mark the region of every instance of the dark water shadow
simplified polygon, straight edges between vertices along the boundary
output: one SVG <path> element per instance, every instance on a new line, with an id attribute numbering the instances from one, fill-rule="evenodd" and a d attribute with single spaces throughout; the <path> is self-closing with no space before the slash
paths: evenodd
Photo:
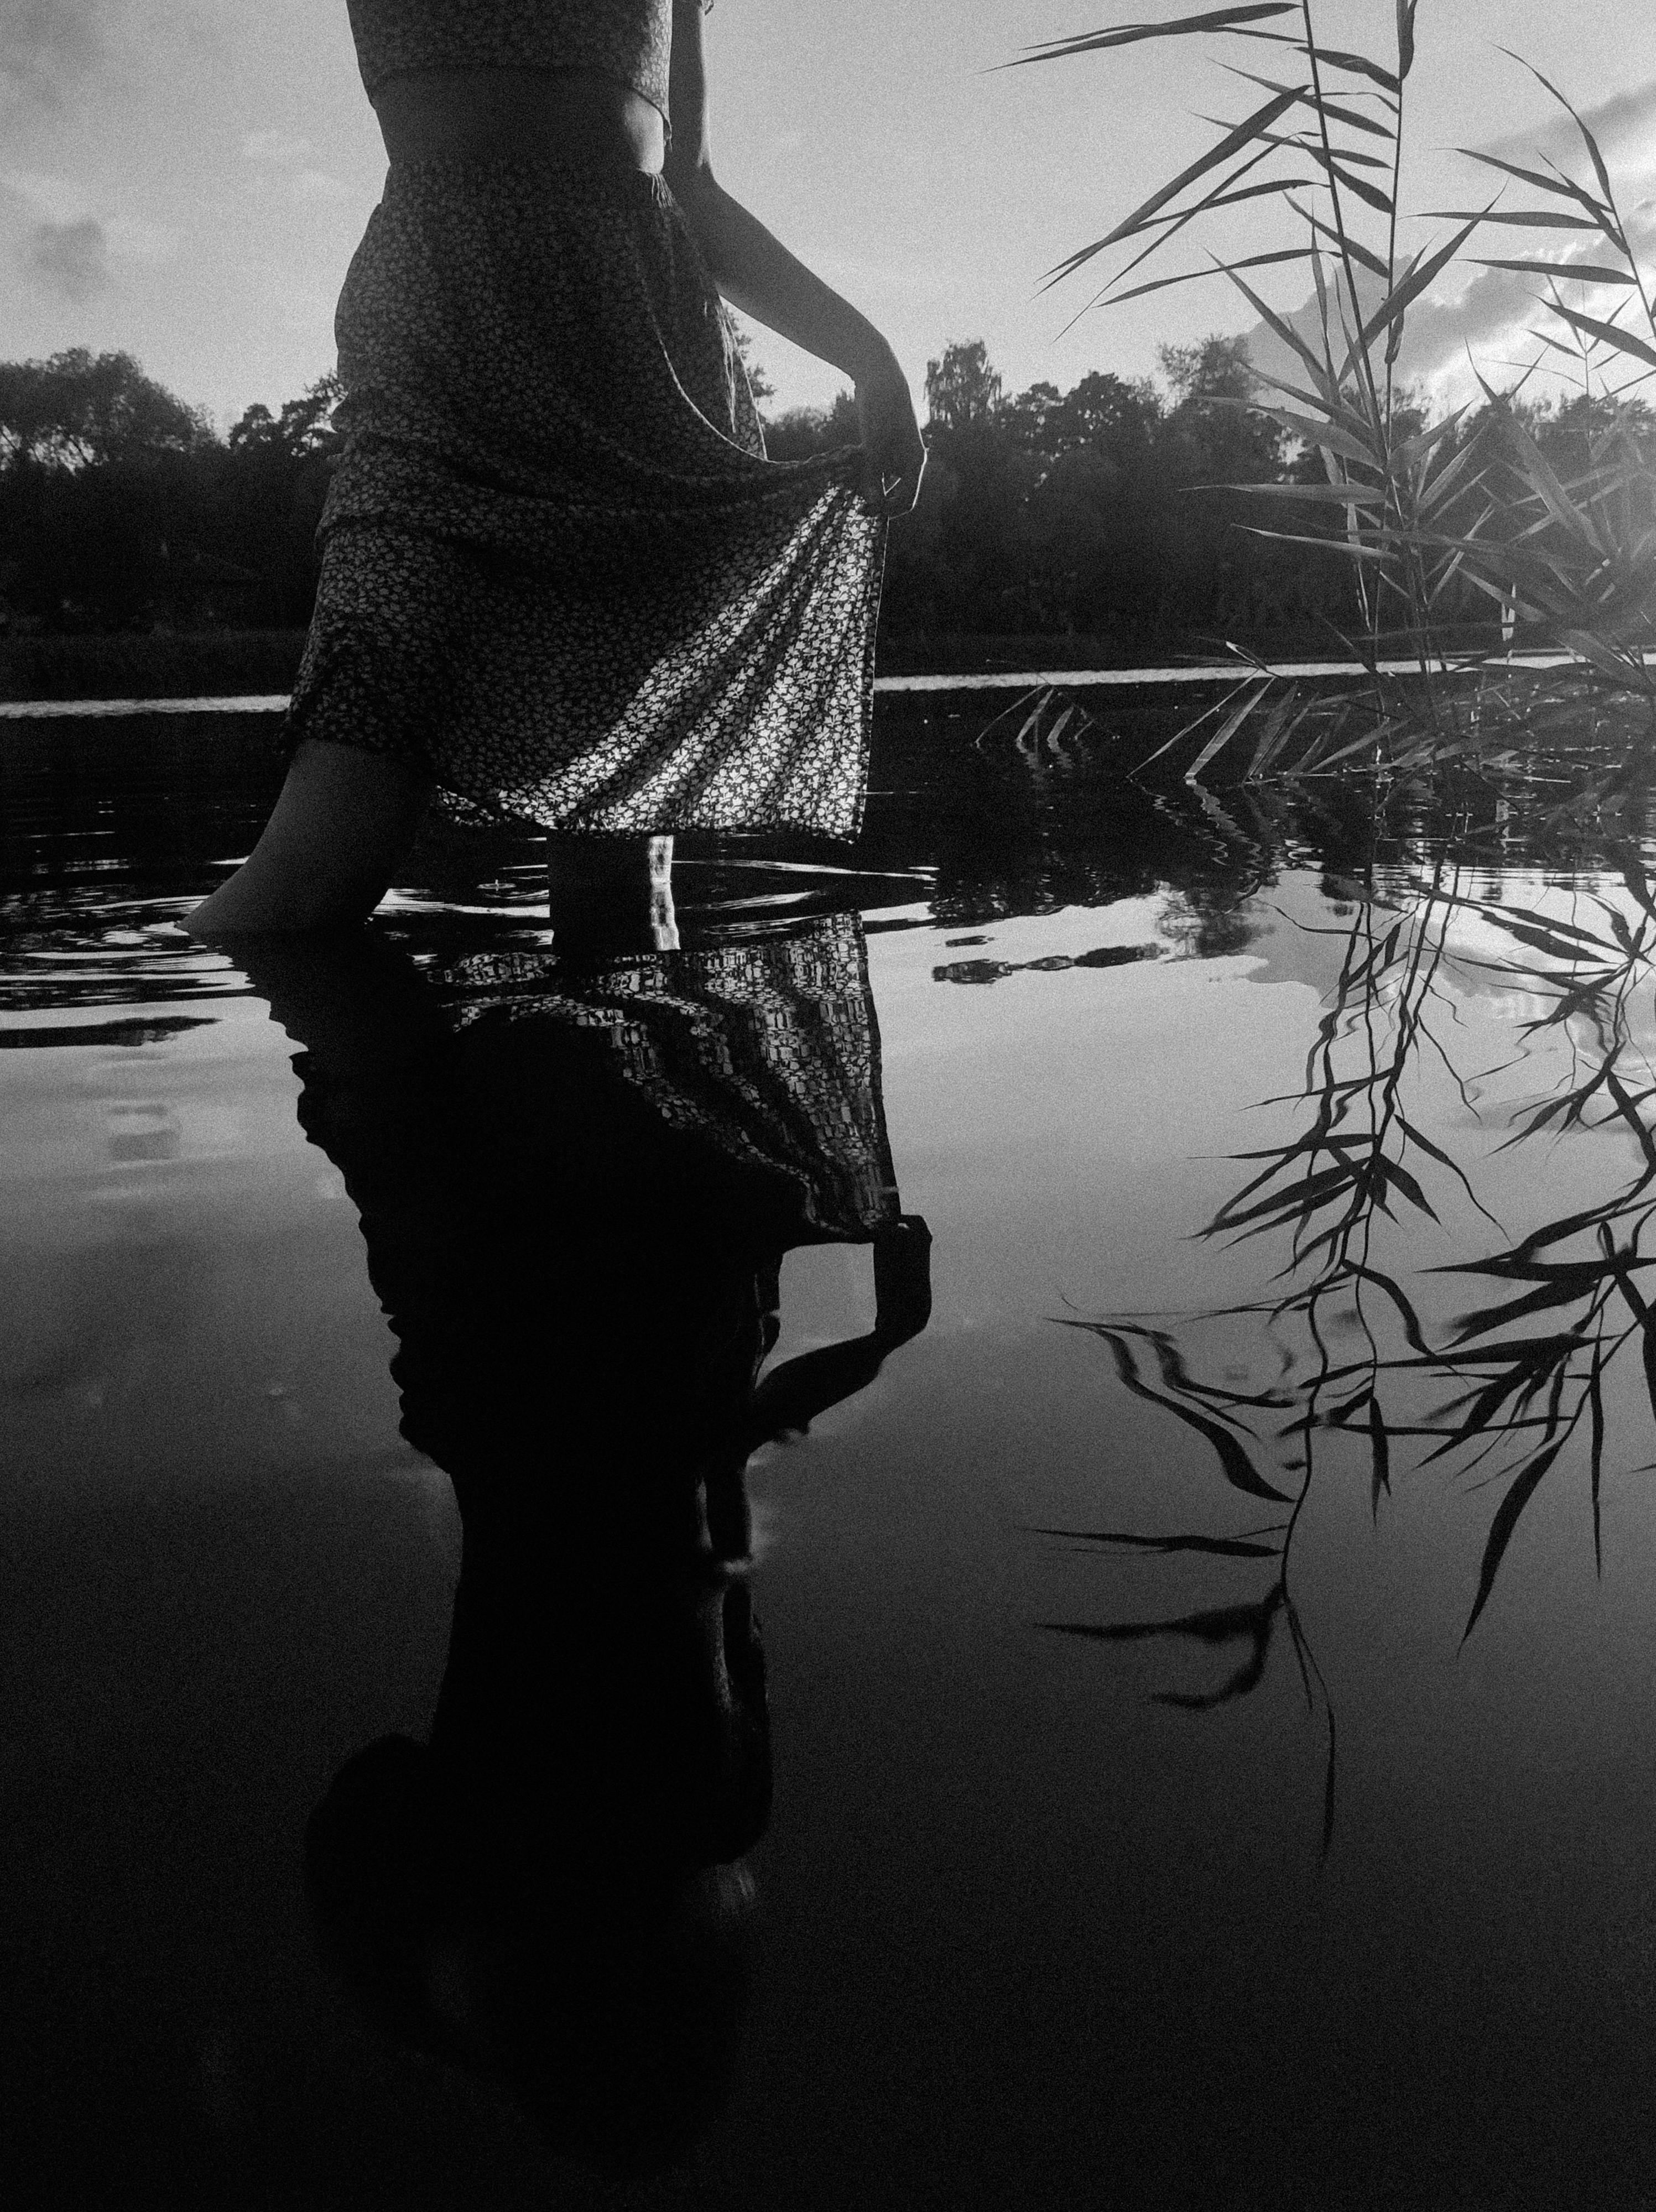
<path id="1" fill-rule="evenodd" d="M 751 1454 L 866 1386 L 929 1315 L 928 1232 L 899 1208 L 880 1106 L 878 1039 L 859 925 L 843 915 L 735 945 L 559 963 L 548 953 L 453 950 L 425 968 L 373 935 L 326 947 L 266 945 L 244 956 L 250 979 L 297 1045 L 304 1133 L 340 1170 L 361 1218 L 371 1279 L 395 1334 L 404 1436 L 451 1477 L 465 1533 L 447 1670 L 427 1739 L 392 1736 L 362 1748 L 338 1774 L 307 1829 L 307 1884 L 326 1954 L 393 2039 L 506 2084 L 551 2148 L 614 2170 L 648 2171 L 680 2159 L 722 2106 L 738 2057 L 754 1885 L 744 1860 L 766 1826 L 771 1793 L 770 1735 L 744 1476 Z M 878 1308 L 871 1332 L 760 1371 L 777 1338 L 781 1261 L 801 1244 L 871 1244 Z"/>

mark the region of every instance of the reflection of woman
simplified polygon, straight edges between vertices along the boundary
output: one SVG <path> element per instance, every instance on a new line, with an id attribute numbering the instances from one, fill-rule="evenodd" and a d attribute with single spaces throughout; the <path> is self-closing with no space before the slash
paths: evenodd
<path id="1" fill-rule="evenodd" d="M 609 842 L 604 867 L 617 866 L 622 836 L 660 837 L 681 829 L 796 826 L 847 836 L 859 818 L 882 520 L 912 505 L 925 458 L 906 385 L 886 343 L 721 189 L 709 166 L 701 0 L 348 0 L 362 71 L 387 143 L 391 172 L 339 301 L 342 457 L 324 517 L 321 592 L 289 721 L 290 773 L 251 860 L 198 912 L 201 932 L 305 928 L 359 916 L 382 895 L 434 787 L 462 815 L 513 816 Z M 861 449 L 785 466 L 770 465 L 721 294 L 855 379 Z"/>
<path id="2" fill-rule="evenodd" d="M 336 1952 L 399 2035 L 507 2081 L 555 2143 L 612 2158 L 671 2155 L 716 2105 L 740 2010 L 741 1929 L 751 1890 L 739 1862 L 764 1829 L 770 1786 L 763 1670 L 749 1597 L 744 1465 L 755 1447 L 867 1383 L 928 1312 L 927 1231 L 897 1211 L 879 1101 L 876 1047 L 857 924 L 842 918 L 736 947 L 634 961 L 578 975 L 505 957 L 460 963 L 438 988 L 372 943 L 259 956 L 253 977 L 303 1051 L 302 1124 L 341 1168 L 362 1215 L 372 1277 L 396 1332 L 405 1433 L 452 1474 L 465 1531 L 448 1666 L 429 1744 L 389 1739 L 349 1763 L 312 1823 L 312 1888 Z M 868 1337 L 803 1355 L 755 1383 L 775 1337 L 779 1261 L 789 1247 L 821 1239 L 873 1243 L 879 1311 Z"/>

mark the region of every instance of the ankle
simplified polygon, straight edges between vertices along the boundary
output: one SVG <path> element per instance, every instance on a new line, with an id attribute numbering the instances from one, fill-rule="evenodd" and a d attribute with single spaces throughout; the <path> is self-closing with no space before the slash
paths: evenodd
<path id="1" fill-rule="evenodd" d="M 659 886 L 670 883 L 673 842 L 670 836 L 645 838 L 554 833 L 546 840 L 546 860 L 550 892 L 555 902 L 563 896 L 630 897 L 648 896 Z"/>

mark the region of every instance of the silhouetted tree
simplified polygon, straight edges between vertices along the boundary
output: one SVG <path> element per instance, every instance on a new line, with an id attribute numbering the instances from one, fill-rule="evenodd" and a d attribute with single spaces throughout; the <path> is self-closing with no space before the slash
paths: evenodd
<path id="1" fill-rule="evenodd" d="M 775 396 L 775 388 L 764 369 L 755 356 L 752 334 L 743 323 L 733 322 L 738 353 L 746 375 L 751 392 L 756 403 L 761 404 Z"/>
<path id="2" fill-rule="evenodd" d="M 1242 339 L 1217 336 L 1161 350 L 1162 385 L 1092 370 L 1067 392 L 1044 380 L 1009 397 L 981 338 L 952 343 L 927 368 L 928 466 L 917 512 L 889 538 L 884 622 L 887 636 L 1088 635 L 1142 658 L 1233 639 L 1271 649 L 1352 625 L 1349 567 L 1313 544 L 1287 545 L 1260 533 L 1268 515 L 1238 486 L 1322 477 L 1322 460 L 1245 404 L 1259 388 Z M 277 407 L 250 405 L 224 438 L 126 356 L 76 350 L 41 362 L 0 364 L 0 630 L 304 624 L 314 598 L 314 535 L 339 443 L 330 418 L 339 386 L 327 376 Z M 1656 417 L 1637 399 L 1616 405 L 1594 397 L 1557 405 L 1505 402 L 1567 483 L 1580 478 L 1606 436 L 1631 441 L 1624 497 L 1635 506 L 1629 526 L 1652 529 Z M 768 452 L 788 462 L 858 442 L 855 397 L 843 390 L 830 407 L 793 408 L 765 422 Z M 1489 458 L 1465 471 L 1468 530 L 1511 465 L 1492 436 Z M 1500 610 L 1458 582 L 1441 605 L 1447 621 L 1493 623 Z M 1287 526 L 1307 539 L 1342 526 L 1319 508 Z M 1495 427 L 1482 410 L 1450 434 L 1463 445 Z M 739 325 L 738 343 L 760 396 L 770 391 Z M 1399 421 L 1404 433 L 1424 419 L 1406 392 Z"/>
<path id="3" fill-rule="evenodd" d="M 317 454 L 331 455 L 338 447 L 338 435 L 332 427 L 331 415 L 343 389 L 337 374 L 329 373 L 312 384 L 301 397 L 284 404 L 277 417 L 262 403 L 251 405 L 230 430 L 227 443 L 231 453 L 277 453 L 284 461 L 296 462 Z"/>
<path id="4" fill-rule="evenodd" d="M 132 356 L 122 351 L 95 356 L 79 347 L 42 360 L 0 364 L 0 461 L 9 466 L 31 464 L 80 467 L 163 452 L 186 453 L 212 442 L 212 430 L 200 410 L 192 408 L 144 374 Z"/>
<path id="5" fill-rule="evenodd" d="M 956 432 L 991 421 L 1001 410 L 1002 380 L 989 362 L 985 343 L 981 339 L 949 344 L 941 359 L 928 361 L 925 392 L 930 428 Z"/>
<path id="6" fill-rule="evenodd" d="M 225 441 L 216 436 L 202 415 L 146 375 L 129 355 L 94 356 L 81 349 L 43 362 L 0 363 L 0 627 L 54 629 L 115 629 L 234 623 L 298 626 L 307 620 L 315 587 L 314 533 L 338 444 L 329 419 L 338 386 L 326 376 L 274 414 L 262 404 L 248 408 Z"/>
<path id="7" fill-rule="evenodd" d="M 861 434 L 854 396 L 849 390 L 841 390 L 830 408 L 807 406 L 792 408 L 766 420 L 764 428 L 767 454 L 777 461 L 798 460 L 819 453 L 833 451 L 860 443 Z"/>

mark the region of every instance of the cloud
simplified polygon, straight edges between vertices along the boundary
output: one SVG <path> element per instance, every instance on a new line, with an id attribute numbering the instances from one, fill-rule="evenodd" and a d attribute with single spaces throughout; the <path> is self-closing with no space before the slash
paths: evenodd
<path id="1" fill-rule="evenodd" d="M 248 132 L 243 138 L 241 150 L 245 158 L 256 162 L 284 166 L 307 160 L 314 151 L 311 142 L 303 137 L 276 129 L 262 129 Z"/>
<path id="2" fill-rule="evenodd" d="M 37 222 L 24 241 L 23 261 L 29 272 L 46 288 L 70 304 L 79 307 L 107 288 L 112 280 L 108 258 L 108 240 L 102 224 L 88 218 L 66 223 Z"/>
<path id="3" fill-rule="evenodd" d="M 36 171 L 9 171 L 0 177 L 0 188 L 24 204 L 37 218 L 46 223 L 66 224 L 76 222 L 94 212 L 92 195 L 82 184 L 58 175 Z"/>
<path id="4" fill-rule="evenodd" d="M 247 132 L 241 143 L 243 158 L 264 168 L 286 172 L 285 193 L 293 202 L 343 205 L 355 202 L 360 195 L 352 185 L 314 165 L 315 149 L 310 139 L 279 129 L 265 128 Z"/>
<path id="5" fill-rule="evenodd" d="M 334 176 L 313 167 L 307 167 L 299 172 L 292 179 L 290 188 L 293 198 L 298 201 L 310 201 L 338 205 L 350 204 L 360 197 L 356 188 Z"/>
<path id="6" fill-rule="evenodd" d="M 128 268 L 154 267 L 174 258 L 180 240 L 176 229 L 151 222 L 70 179 L 40 173 L 0 173 L 0 257 L 10 258 L 40 290 L 77 307 L 103 292 Z"/>
<path id="7" fill-rule="evenodd" d="M 1580 112 L 1583 122 L 1592 132 L 1613 172 L 1623 162 L 1649 162 L 1656 137 L 1656 77 Z M 1476 150 L 1536 167 L 1539 155 L 1567 166 L 1583 158 L 1585 150 L 1574 123 L 1561 109 L 1554 118 L 1537 128 L 1519 131 L 1482 143 Z"/>
<path id="8" fill-rule="evenodd" d="M 55 108 L 66 94 L 118 60 L 123 69 L 161 65 L 181 44 L 198 46 L 207 34 L 199 0 L 0 0 L 0 105 L 20 103 Z"/>
<path id="9" fill-rule="evenodd" d="M 110 8 L 94 0 L 0 0 L 0 78 L 14 93 L 48 100 L 91 70 L 102 51 L 104 30 Z"/>

